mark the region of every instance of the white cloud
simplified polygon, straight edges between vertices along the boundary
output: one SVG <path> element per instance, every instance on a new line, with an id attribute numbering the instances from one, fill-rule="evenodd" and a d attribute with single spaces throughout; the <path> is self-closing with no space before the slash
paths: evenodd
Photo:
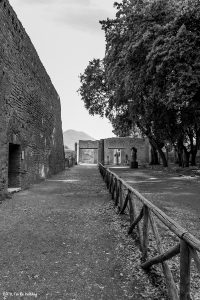
<path id="1" fill-rule="evenodd" d="M 22 4 L 25 5 L 52 5 L 59 6 L 60 4 L 63 5 L 68 6 L 75 5 L 82 6 L 86 6 L 90 5 L 91 0 L 17 0 L 17 2 Z"/>
<path id="2" fill-rule="evenodd" d="M 99 24 L 99 20 L 105 19 L 111 14 L 111 10 L 108 9 L 105 2 L 102 0 L 15 0 L 22 4 L 23 3 L 27 7 L 31 5 L 37 6 L 37 7 L 47 20 L 56 22 L 57 24 L 62 26 L 65 25 L 69 28 L 81 31 L 84 31 L 100 33 L 101 29 L 101 25 Z"/>
<path id="3" fill-rule="evenodd" d="M 71 28 L 81 30 L 81 31 L 88 30 L 89 32 L 100 31 L 101 25 L 99 24 L 99 20 L 106 19 L 109 14 L 109 12 L 103 9 L 98 8 L 91 6 L 91 7 L 79 9 L 75 9 L 71 8 L 71 10 L 62 11 L 61 15 L 60 13 L 55 15 L 55 20 L 64 24 L 71 27 Z"/>

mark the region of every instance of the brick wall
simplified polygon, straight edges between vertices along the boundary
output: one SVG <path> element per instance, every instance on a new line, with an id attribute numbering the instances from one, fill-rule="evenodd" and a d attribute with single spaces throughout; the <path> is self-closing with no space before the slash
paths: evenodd
<path id="1" fill-rule="evenodd" d="M 10 145 L 20 145 L 19 185 L 23 188 L 29 186 L 29 184 L 62 170 L 64 166 L 64 153 L 61 121 L 61 117 L 60 99 L 46 71 L 42 64 L 34 47 L 12 8 L 7 0 L 0 0 L 0 190 L 6 189 L 8 185 L 9 153 Z M 17 161 L 17 155 L 11 159 Z"/>

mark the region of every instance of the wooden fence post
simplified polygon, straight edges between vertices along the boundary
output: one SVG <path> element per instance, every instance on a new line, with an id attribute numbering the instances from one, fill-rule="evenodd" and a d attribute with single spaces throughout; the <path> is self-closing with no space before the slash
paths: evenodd
<path id="1" fill-rule="evenodd" d="M 146 261 L 148 252 L 148 246 L 149 238 L 148 234 L 149 228 L 149 210 L 147 206 L 145 205 L 144 204 L 143 211 L 143 242 L 142 253 L 143 251 L 142 256 L 142 261 Z"/>
<path id="2" fill-rule="evenodd" d="M 180 239 L 180 300 L 190 300 L 190 271 L 191 259 L 190 250 L 188 245 L 184 240 Z"/>
<path id="3" fill-rule="evenodd" d="M 168 265 L 166 261 L 164 261 L 162 262 L 163 272 L 165 276 L 167 288 L 168 294 L 170 300 L 178 300 L 178 293 L 172 274 Z M 149 214 L 149 216 L 151 225 L 153 233 L 155 237 L 157 245 L 158 251 L 161 255 L 163 253 L 163 249 L 162 244 L 156 223 L 153 215 L 151 211 Z"/>
<path id="4" fill-rule="evenodd" d="M 110 176 L 107 170 L 106 171 L 106 185 L 108 189 L 109 187 L 109 176 Z"/>
<path id="5" fill-rule="evenodd" d="M 124 214 L 125 209 L 126 209 L 130 196 L 130 191 L 128 190 L 125 200 L 120 211 L 120 214 Z"/>
<path id="6" fill-rule="evenodd" d="M 118 179 L 116 181 L 116 193 L 115 202 L 115 206 L 118 206 L 120 193 L 120 186 L 119 185 L 120 183 Z"/>
<path id="7" fill-rule="evenodd" d="M 130 219 L 130 223 L 131 225 L 134 220 L 134 213 L 132 200 L 132 196 L 130 193 L 129 202 L 129 211 Z"/>
<path id="8" fill-rule="evenodd" d="M 109 192 L 111 192 L 112 188 L 113 180 L 113 176 L 110 172 L 109 181 L 110 181 L 109 184 Z"/>
<path id="9" fill-rule="evenodd" d="M 142 208 L 138 216 L 136 217 L 135 215 L 134 220 L 131 224 L 128 231 L 128 234 L 131 234 L 134 228 L 139 225 L 139 223 L 143 217 L 144 212 L 143 208 Z"/>
<path id="10" fill-rule="evenodd" d="M 119 189 L 119 203 L 118 208 L 119 206 L 119 213 L 121 211 L 123 204 L 123 195 L 122 184 L 120 180 Z"/>
<path id="11" fill-rule="evenodd" d="M 142 228 L 140 223 L 137 224 L 138 234 L 140 244 L 140 248 L 142 251 L 143 245 L 143 241 Z M 138 213 L 138 211 L 135 199 L 134 197 L 132 200 L 133 209 L 134 213 L 134 217 L 136 220 Z M 143 215 L 142 216 L 143 218 Z"/>
<path id="12" fill-rule="evenodd" d="M 113 175 L 112 180 L 111 194 L 113 201 L 115 199 L 115 195 L 116 185 L 116 180 L 114 176 Z"/>

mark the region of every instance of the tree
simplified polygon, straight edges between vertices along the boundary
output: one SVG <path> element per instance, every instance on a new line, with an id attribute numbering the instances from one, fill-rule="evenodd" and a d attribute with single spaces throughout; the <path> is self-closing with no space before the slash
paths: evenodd
<path id="1" fill-rule="evenodd" d="M 86 108 L 89 112 L 92 115 L 99 114 L 97 115 L 103 116 L 105 115 L 109 101 L 110 94 L 106 84 L 104 66 L 103 62 L 99 59 L 92 59 L 94 60 L 90 61 L 88 65 L 83 74 L 80 74 L 80 78 L 81 86 L 78 90 L 84 102 L 84 104 Z"/>
<path id="2" fill-rule="evenodd" d="M 150 80 L 149 89 L 154 99 L 159 95 L 159 99 L 171 113 L 174 112 L 175 116 L 172 129 L 176 132 L 170 140 L 178 149 L 180 159 L 180 163 L 184 152 L 186 160 L 186 166 L 189 166 L 189 159 L 191 154 L 191 162 L 194 166 L 197 151 L 199 144 L 199 133 L 200 135 L 199 120 L 200 115 L 198 111 L 200 107 L 199 103 L 200 81 L 200 63 L 199 52 L 200 48 L 199 21 L 199 11 L 192 11 L 190 6 L 189 11 L 185 9 L 184 14 L 180 14 L 168 28 L 164 28 L 153 44 L 152 49 L 148 56 L 148 62 L 149 66 L 148 71 Z"/>
<path id="3" fill-rule="evenodd" d="M 105 115 L 112 123 L 115 131 L 119 136 L 129 133 L 135 128 L 139 128 L 140 132 L 148 137 L 151 144 L 159 153 L 164 165 L 167 166 L 167 161 L 162 149 L 165 144 L 169 143 L 175 146 L 179 154 L 179 160 L 181 165 L 184 152 L 187 166 L 191 155 L 193 164 L 195 164 L 195 157 L 199 144 L 200 124 L 199 119 L 200 69 L 199 55 L 200 41 L 200 8 L 199 1 L 155 0 L 143 0 L 138 1 L 130 0 L 114 4 L 117 10 L 116 18 L 112 20 L 108 19 L 101 22 L 106 38 L 106 52 L 103 60 L 92 60 L 81 77 L 81 95 L 86 107 L 91 114 Z"/>

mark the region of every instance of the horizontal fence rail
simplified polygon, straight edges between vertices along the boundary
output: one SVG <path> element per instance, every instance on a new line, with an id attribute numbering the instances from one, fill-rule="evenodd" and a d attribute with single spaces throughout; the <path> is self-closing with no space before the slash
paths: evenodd
<path id="1" fill-rule="evenodd" d="M 137 230 L 142 254 L 142 268 L 147 270 L 156 264 L 161 263 L 165 279 L 169 300 L 190 300 L 190 284 L 191 278 L 190 274 L 191 268 L 191 260 L 193 260 L 199 273 L 200 273 L 200 259 L 198 254 L 200 251 L 200 241 L 191 234 L 149 201 L 136 190 L 130 186 L 121 178 L 101 164 L 99 164 L 99 170 L 114 201 L 115 205 L 118 209 L 119 213 L 122 214 L 127 210 L 130 218 L 130 225 L 128 231 L 130 235 L 136 227 Z M 158 228 L 158 224 L 157 219 L 168 228 L 169 231 L 174 233 L 178 237 L 179 241 L 176 245 L 166 251 L 164 251 Z M 180 278 L 179 289 L 177 289 L 173 276 L 167 261 L 179 254 L 180 256 Z M 158 255 L 150 258 L 148 257 L 149 234 L 150 228 L 156 241 Z M 139 200 L 141 206 L 138 210 L 138 206 L 136 203 L 135 198 Z"/>

